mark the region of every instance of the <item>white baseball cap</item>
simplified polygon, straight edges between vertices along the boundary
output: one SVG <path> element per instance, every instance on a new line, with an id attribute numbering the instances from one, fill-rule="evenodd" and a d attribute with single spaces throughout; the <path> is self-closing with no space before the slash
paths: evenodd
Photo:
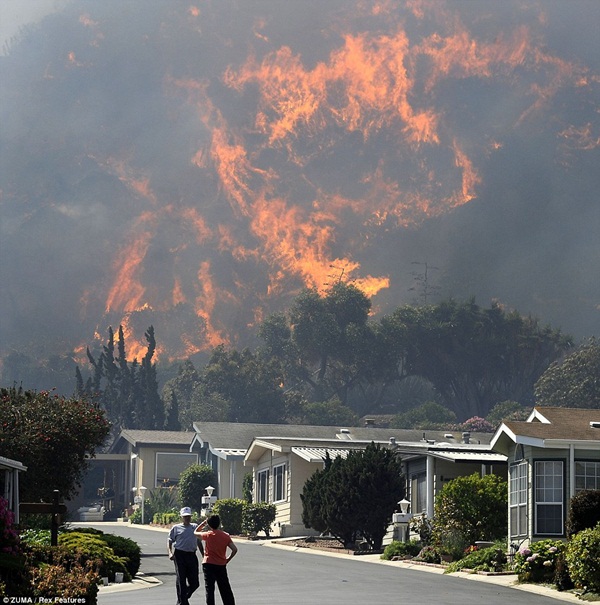
<path id="1" fill-rule="evenodd" d="M 192 516 L 192 512 L 190 507 L 182 507 L 180 511 L 180 516 Z"/>

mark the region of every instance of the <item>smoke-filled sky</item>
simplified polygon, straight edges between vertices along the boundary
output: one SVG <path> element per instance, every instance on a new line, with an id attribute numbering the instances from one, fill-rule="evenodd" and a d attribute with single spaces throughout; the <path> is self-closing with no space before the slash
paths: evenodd
<path id="1" fill-rule="evenodd" d="M 474 297 L 482 307 L 496 301 L 580 338 L 600 334 L 600 51 L 597 33 L 600 1 L 345 0 L 74 0 L 50 5 L 34 15 L 11 13 L 14 22 L 30 23 L 7 45 L 1 58 L 0 272 L 0 350 L 64 352 L 105 339 L 107 326 L 124 324 L 132 357 L 148 325 L 154 324 L 162 359 L 183 358 L 224 342 L 236 347 L 251 343 L 259 322 L 270 313 L 286 308 L 303 287 L 325 288 L 337 279 L 349 279 L 371 296 L 375 315 L 389 312 L 403 303 Z"/>

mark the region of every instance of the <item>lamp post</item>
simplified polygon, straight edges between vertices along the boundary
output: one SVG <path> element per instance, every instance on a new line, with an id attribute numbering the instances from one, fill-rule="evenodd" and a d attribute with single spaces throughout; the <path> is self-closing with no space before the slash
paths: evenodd
<path id="1" fill-rule="evenodd" d="M 408 528 L 410 521 L 413 516 L 408 510 L 410 505 L 409 501 L 405 499 L 398 502 L 401 512 L 392 514 L 392 518 L 394 526 L 394 539 L 400 538 L 401 541 L 406 542 L 408 541 Z"/>
<path id="2" fill-rule="evenodd" d="M 139 488 L 135 486 L 132 488 L 132 492 L 135 494 L 134 499 L 134 504 L 141 506 L 141 521 L 144 525 L 144 504 L 146 487 L 142 485 Z M 142 494 L 138 496 L 138 492 Z"/>
<path id="3" fill-rule="evenodd" d="M 214 487 L 209 485 L 205 488 L 207 495 L 202 497 L 202 504 L 206 506 L 207 516 L 211 511 L 213 506 L 217 499 L 217 497 L 212 495 L 214 491 Z"/>

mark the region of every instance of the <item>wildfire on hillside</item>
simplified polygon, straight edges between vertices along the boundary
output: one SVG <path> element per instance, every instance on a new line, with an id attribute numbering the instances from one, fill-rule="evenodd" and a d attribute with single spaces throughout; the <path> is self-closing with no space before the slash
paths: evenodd
<path id="1" fill-rule="evenodd" d="M 141 144 L 113 136 L 114 145 L 87 143 L 85 157 L 121 184 L 126 199 L 110 247 L 110 275 L 103 288 L 87 288 L 81 300 L 103 299 L 103 324 L 124 325 L 130 358 L 144 356 L 143 330 L 151 323 L 158 325 L 159 355 L 176 360 L 223 343 L 235 345 L 265 314 L 290 301 L 304 286 L 323 290 L 336 279 L 349 279 L 372 298 L 408 279 L 394 272 L 393 250 L 381 252 L 378 243 L 385 235 L 419 228 L 424 222 L 445 216 L 477 199 L 488 168 L 514 131 L 536 121 L 559 94 L 598 85 L 598 77 L 582 64 L 554 54 L 543 41 L 544 6 L 528 8 L 513 22 L 487 2 L 471 12 L 472 4 L 423 0 L 366 2 L 314 3 L 310 33 L 289 26 L 301 9 L 291 2 L 273 16 L 250 1 L 243 10 L 225 1 L 227 11 L 241 10 L 240 23 L 253 22 L 242 38 L 218 16 L 218 2 L 174 2 L 156 31 L 143 32 L 139 43 L 169 48 L 160 72 L 161 101 L 167 108 L 161 124 L 142 122 L 149 133 Z M 88 44 L 69 51 L 64 69 L 93 72 L 116 37 L 102 11 L 86 3 L 78 18 L 79 36 Z M 581 123 L 557 123 L 556 134 L 564 148 L 563 161 L 572 152 L 599 148 L 597 125 L 584 117 Z M 480 107 L 473 99 L 480 86 L 489 105 Z M 228 60 L 211 62 L 212 52 L 225 54 Z M 46 70 L 58 78 L 56 66 Z"/>

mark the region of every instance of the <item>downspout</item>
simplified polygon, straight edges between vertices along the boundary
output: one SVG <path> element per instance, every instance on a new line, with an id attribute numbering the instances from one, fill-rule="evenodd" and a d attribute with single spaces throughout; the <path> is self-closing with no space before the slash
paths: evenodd
<path id="1" fill-rule="evenodd" d="M 20 472 L 16 469 L 14 472 L 14 480 L 12 483 L 12 492 L 11 497 L 13 502 L 14 508 L 14 515 L 15 523 L 18 525 L 20 522 L 19 510 L 20 506 L 19 476 Z"/>
<path id="2" fill-rule="evenodd" d="M 570 474 L 569 479 L 569 498 L 572 498 L 575 494 L 575 447 L 572 442 L 569 446 L 569 463 L 570 467 L 569 474 Z"/>
<path id="3" fill-rule="evenodd" d="M 426 480 L 427 498 L 426 513 L 428 518 L 432 520 L 434 513 L 434 482 L 435 462 L 433 456 L 428 454 L 426 460 Z"/>

